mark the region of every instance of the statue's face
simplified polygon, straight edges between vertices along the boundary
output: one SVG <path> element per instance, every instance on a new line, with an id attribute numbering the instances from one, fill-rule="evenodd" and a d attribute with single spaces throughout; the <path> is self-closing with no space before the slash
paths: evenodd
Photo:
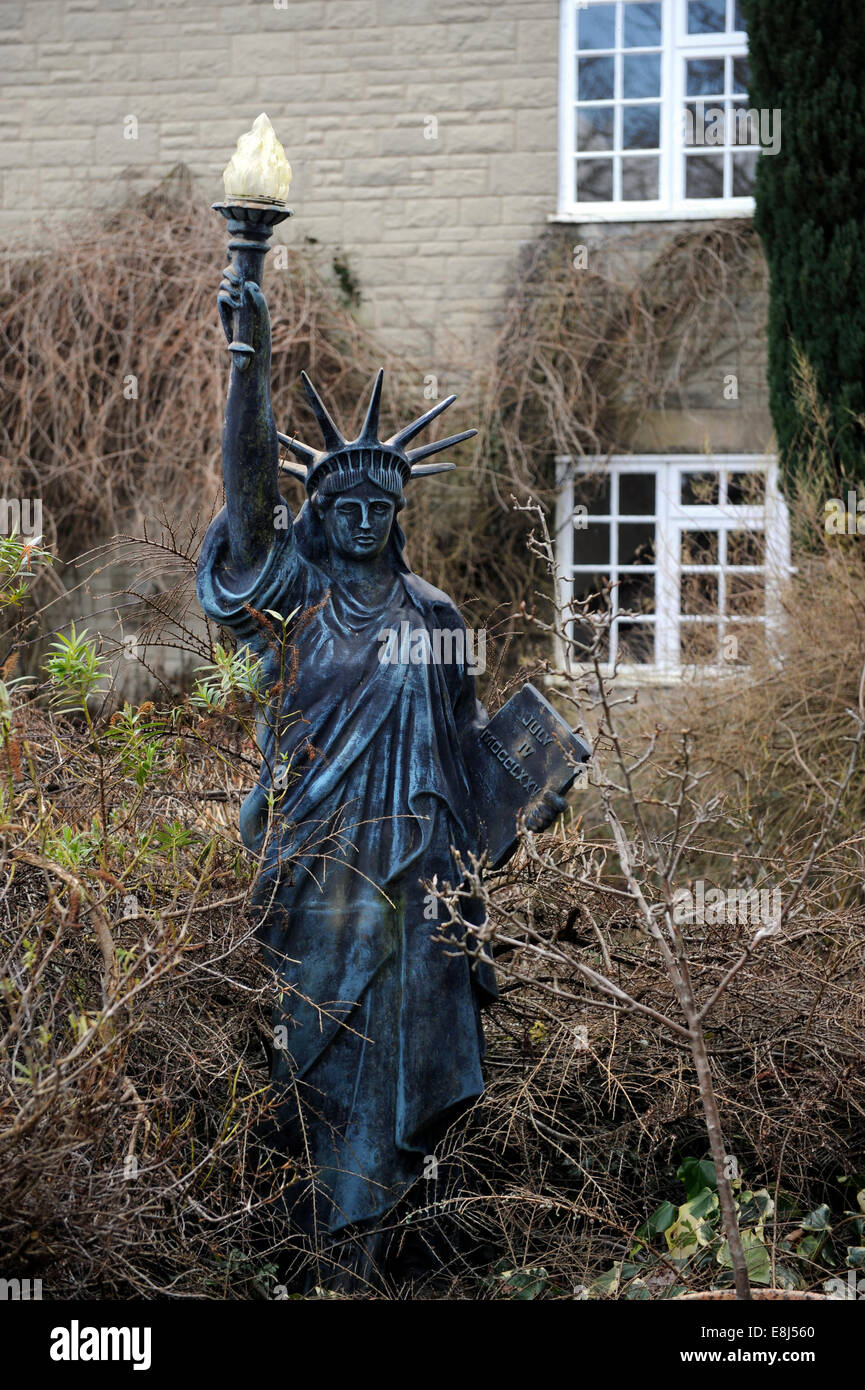
<path id="1" fill-rule="evenodd" d="M 372 483 L 367 481 L 333 498 L 320 512 L 323 527 L 330 552 L 346 558 L 372 560 L 381 555 L 387 543 L 395 513 L 395 501 Z"/>

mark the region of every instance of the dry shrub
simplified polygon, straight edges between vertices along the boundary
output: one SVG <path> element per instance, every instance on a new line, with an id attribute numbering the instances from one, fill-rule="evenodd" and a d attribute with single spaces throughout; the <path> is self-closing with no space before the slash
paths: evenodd
<path id="1" fill-rule="evenodd" d="M 506 505 L 506 483 L 549 497 L 553 484 L 551 461 L 556 454 L 587 455 L 627 451 L 634 429 L 649 407 L 674 404 L 694 374 L 705 369 L 706 351 L 717 352 L 719 341 L 730 351 L 744 340 L 737 307 L 741 296 L 765 284 L 765 271 L 758 241 L 749 222 L 734 220 L 676 234 L 657 252 L 654 231 L 589 241 L 585 266 L 574 264 L 573 236 L 554 228 L 526 248 L 514 278 L 503 323 L 495 345 L 493 365 L 483 384 L 482 431 L 478 455 L 499 474 L 498 489 Z"/>
<path id="2" fill-rule="evenodd" d="M 147 195 L 73 233 L 42 256 L 6 261 L 6 284 L 0 302 L 0 336 L 2 485 L 8 495 L 43 497 L 48 541 L 61 540 L 63 557 L 143 517 L 193 515 L 219 495 L 221 429 L 229 361 L 216 311 L 216 290 L 227 255 L 225 225 L 209 208 L 205 194 L 181 167 Z M 284 247 L 286 270 L 267 269 L 267 288 L 273 322 L 273 387 L 276 417 L 284 432 L 313 433 L 312 419 L 299 388 L 299 369 L 306 368 L 338 412 L 356 418 L 382 354 L 348 314 L 309 253 Z"/>

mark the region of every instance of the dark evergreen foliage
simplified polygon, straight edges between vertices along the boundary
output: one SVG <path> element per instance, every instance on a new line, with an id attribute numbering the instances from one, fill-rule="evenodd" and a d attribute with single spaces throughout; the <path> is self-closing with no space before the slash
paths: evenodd
<path id="1" fill-rule="evenodd" d="M 833 0 L 833 4 L 806 4 L 799 0 L 741 0 L 749 35 L 752 106 L 782 111 L 780 153 L 758 160 L 756 223 L 770 268 L 769 357 L 770 403 L 786 481 L 791 482 L 806 455 L 802 415 L 797 403 L 797 351 L 811 367 L 819 396 L 827 410 L 830 459 L 840 479 L 865 479 L 865 273 L 865 84 L 865 13 L 860 0 Z"/>

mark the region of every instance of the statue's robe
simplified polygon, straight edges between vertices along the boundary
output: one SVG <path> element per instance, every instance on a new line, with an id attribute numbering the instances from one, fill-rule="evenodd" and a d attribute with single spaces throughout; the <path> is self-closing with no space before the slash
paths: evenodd
<path id="1" fill-rule="evenodd" d="M 292 526 L 279 531 L 256 579 L 243 594 L 231 589 L 226 516 L 222 511 L 207 532 L 198 567 L 198 596 L 204 611 L 264 661 L 262 688 L 283 687 L 258 719 L 257 736 L 263 759 L 259 782 L 242 807 L 240 823 L 244 844 L 264 858 L 255 893 L 267 957 L 278 971 L 281 990 L 273 1021 L 285 1044 L 273 1054 L 280 1144 L 305 1152 L 319 1172 L 315 1220 L 331 1230 L 378 1217 L 404 1195 L 451 1119 L 482 1092 L 483 1038 L 478 1007 L 497 992 L 491 965 L 433 938 L 444 930 L 422 880 L 456 884 L 461 879 L 451 850 L 480 851 L 470 777 L 471 748 L 486 717 L 465 661 L 381 662 L 383 629 L 400 633 L 402 622 L 433 632 L 466 630 L 452 600 L 407 570 L 396 547 L 391 591 L 375 610 L 363 607 L 300 549 Z M 280 646 L 251 609 L 293 617 L 287 641 Z M 463 916 L 480 922 L 480 905 L 472 899 Z M 294 526 L 312 524 L 308 506 Z M 269 794 L 276 798 L 268 832 Z"/>

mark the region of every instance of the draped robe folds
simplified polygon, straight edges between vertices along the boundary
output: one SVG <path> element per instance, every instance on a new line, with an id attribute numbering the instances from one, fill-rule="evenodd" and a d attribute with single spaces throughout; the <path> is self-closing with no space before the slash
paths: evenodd
<path id="1" fill-rule="evenodd" d="M 263 661 L 262 689 L 279 691 L 258 717 L 257 737 L 263 760 L 259 781 L 240 810 L 241 839 L 263 859 L 254 895 L 266 957 L 278 972 L 280 989 L 273 1022 L 287 1041 L 275 1050 L 272 1074 L 280 1146 L 305 1149 L 318 1171 L 314 1219 L 332 1231 L 382 1215 L 404 1194 L 450 1118 L 482 1092 L 483 1035 L 478 1006 L 497 993 L 491 966 L 433 938 L 441 932 L 422 881 L 460 882 L 451 846 L 463 855 L 480 850 L 466 750 L 487 718 L 458 643 L 460 661 L 382 662 L 381 632 L 412 630 L 465 631 L 462 619 L 449 597 L 397 564 L 388 596 L 375 608 L 361 604 L 300 550 L 292 526 L 274 533 L 274 542 L 254 582 L 241 594 L 230 587 L 227 518 L 222 511 L 207 532 L 198 567 L 198 596 L 205 612 Z M 282 647 L 250 609 L 294 616 Z M 471 923 L 482 921 L 480 904 L 470 899 L 463 914 Z M 279 769 L 270 830 L 266 829 L 273 772 Z"/>

